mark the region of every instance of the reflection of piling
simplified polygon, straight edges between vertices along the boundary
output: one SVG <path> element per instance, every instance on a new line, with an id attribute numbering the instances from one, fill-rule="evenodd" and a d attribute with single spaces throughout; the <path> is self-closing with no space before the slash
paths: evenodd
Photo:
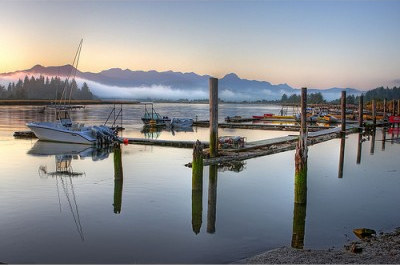
<path id="1" fill-rule="evenodd" d="M 209 146 L 210 152 L 210 157 L 214 157 L 218 156 L 218 79 L 216 78 L 210 78 L 209 81 L 209 97 L 210 119 L 210 148 Z"/>
<path id="2" fill-rule="evenodd" d="M 340 151 L 339 168 L 338 173 L 338 178 L 342 178 L 343 176 L 344 159 L 345 149 L 345 137 L 344 134 L 341 138 Z"/>
<path id="3" fill-rule="evenodd" d="M 121 212 L 122 199 L 123 179 L 123 172 L 121 154 L 121 150 L 120 145 L 117 145 L 114 150 L 114 204 L 113 202 L 114 209 L 114 213 L 117 213 L 116 214 Z"/>
<path id="4" fill-rule="evenodd" d="M 200 231 L 202 223 L 202 210 L 203 176 L 203 149 L 199 140 L 194 146 L 193 152 L 192 173 L 192 229 L 197 235 Z"/>
<path id="5" fill-rule="evenodd" d="M 370 150 L 370 154 L 374 155 L 372 154 L 374 154 L 375 146 L 375 138 L 376 130 L 375 127 L 372 131 L 371 140 Z"/>
<path id="6" fill-rule="evenodd" d="M 359 118 L 358 116 L 359 125 L 360 129 L 363 125 L 363 95 L 360 95 L 359 102 Z"/>
<path id="7" fill-rule="evenodd" d="M 295 203 L 306 203 L 307 179 L 307 151 L 308 153 L 307 146 L 307 136 L 306 117 L 307 95 L 307 88 L 302 88 L 301 95 L 301 126 L 299 140 L 296 146 L 295 161 Z"/>
<path id="8" fill-rule="evenodd" d="M 376 123 L 376 101 L 374 100 L 372 100 L 372 114 L 373 124 L 375 127 Z"/>
<path id="9" fill-rule="evenodd" d="M 307 89 L 302 87 L 301 96 L 301 128 L 300 133 L 299 140 L 296 146 L 295 161 L 295 177 L 294 200 L 293 225 L 292 238 L 291 246 L 295 248 L 303 248 L 304 244 L 305 221 L 306 215 L 307 189 L 307 143 L 306 111 L 307 101 Z"/>
<path id="10" fill-rule="evenodd" d="M 346 130 L 346 91 L 342 91 L 341 94 L 341 133 L 344 134 Z"/>
<path id="11" fill-rule="evenodd" d="M 386 150 L 385 149 L 386 137 L 386 127 L 383 127 L 382 132 L 382 151 Z"/>
<path id="12" fill-rule="evenodd" d="M 358 136 L 358 141 L 357 154 L 357 158 L 356 163 L 359 164 L 360 164 L 361 160 L 362 143 L 362 133 L 359 133 Z"/>
<path id="13" fill-rule="evenodd" d="M 400 115 L 400 100 L 397 100 L 397 115 Z"/>
<path id="14" fill-rule="evenodd" d="M 210 165 L 209 168 L 209 180 L 208 197 L 208 201 L 207 222 L 207 232 L 210 233 L 215 233 L 216 213 L 217 188 L 217 175 L 218 169 L 217 165 Z"/>

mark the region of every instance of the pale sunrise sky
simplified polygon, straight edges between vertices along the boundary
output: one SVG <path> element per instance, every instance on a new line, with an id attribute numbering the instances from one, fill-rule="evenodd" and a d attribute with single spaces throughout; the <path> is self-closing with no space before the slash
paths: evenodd
<path id="1" fill-rule="evenodd" d="M 27 1 L 14 1 L 0 0 L 0 73 L 27 69 L 37 64 L 48 66 L 70 64 L 80 40 L 84 39 L 79 68 L 82 71 L 96 72 L 115 67 L 124 69 L 193 72 L 200 74 L 208 74 L 221 78 L 226 74 L 233 72 L 243 78 L 269 81 L 274 84 L 285 83 L 297 88 L 304 86 L 312 88 L 350 87 L 366 90 L 382 85 L 387 86 L 400 85 L 400 1 L 357 1 L 303 1 L 116 1 Z"/>

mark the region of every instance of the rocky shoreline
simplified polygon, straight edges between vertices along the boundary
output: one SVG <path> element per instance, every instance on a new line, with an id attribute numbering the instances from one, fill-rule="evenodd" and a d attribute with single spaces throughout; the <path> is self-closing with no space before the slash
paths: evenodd
<path id="1" fill-rule="evenodd" d="M 321 250 L 299 249 L 295 249 L 288 247 L 283 247 L 266 252 L 247 259 L 242 260 L 236 263 L 245 264 L 302 264 L 330 264 L 334 263 L 339 264 L 347 264 L 351 263 L 362 264 L 400 264 L 400 228 L 397 228 L 394 232 L 388 233 L 382 233 L 379 235 L 352 242 L 344 246 L 344 248 L 340 250 Z"/>

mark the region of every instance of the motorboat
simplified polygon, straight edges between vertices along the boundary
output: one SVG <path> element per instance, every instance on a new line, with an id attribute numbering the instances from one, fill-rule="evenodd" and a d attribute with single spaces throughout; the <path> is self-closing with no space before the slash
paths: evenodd
<path id="1" fill-rule="evenodd" d="M 142 122 L 146 125 L 155 126 L 169 126 L 171 123 L 171 119 L 167 116 L 162 116 L 157 112 L 155 110 L 153 106 L 153 103 L 144 103 L 145 107 L 145 112 L 142 118 L 141 117 Z M 151 109 L 150 112 L 147 108 L 147 105 L 151 105 Z"/>

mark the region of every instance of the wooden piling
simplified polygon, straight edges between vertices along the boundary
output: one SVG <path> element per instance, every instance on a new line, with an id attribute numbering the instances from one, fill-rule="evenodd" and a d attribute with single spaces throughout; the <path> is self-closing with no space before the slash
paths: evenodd
<path id="1" fill-rule="evenodd" d="M 396 113 L 395 108 L 395 101 L 393 98 L 392 103 L 392 112 L 391 112 L 394 117 L 395 115 L 395 111 Z"/>
<path id="2" fill-rule="evenodd" d="M 294 203 L 293 220 L 292 237 L 291 246 L 294 248 L 299 249 L 303 249 L 304 245 L 305 226 L 306 214 L 306 210 L 307 204 L 305 203 Z"/>
<path id="3" fill-rule="evenodd" d="M 358 120 L 360 129 L 362 126 L 363 128 L 363 95 L 360 95 L 359 102 L 359 115 Z"/>
<path id="4" fill-rule="evenodd" d="M 208 200 L 207 221 L 207 233 L 215 233 L 216 213 L 217 190 L 217 188 L 218 169 L 217 165 L 210 165 L 209 168 L 209 179 L 208 196 Z"/>
<path id="5" fill-rule="evenodd" d="M 300 135 L 298 141 L 296 145 L 295 160 L 295 173 L 294 204 L 293 221 L 292 240 L 291 245 L 295 248 L 303 248 L 304 244 L 305 221 L 306 215 L 307 191 L 307 158 L 308 154 L 307 145 L 307 129 L 306 118 L 307 96 L 307 88 L 302 88 L 301 93 L 301 122 Z"/>
<path id="6" fill-rule="evenodd" d="M 387 119 L 387 112 L 386 114 L 387 106 L 387 100 L 388 99 L 384 98 L 383 105 L 383 117 L 382 119 L 384 123 Z"/>
<path id="7" fill-rule="evenodd" d="M 356 164 L 360 164 L 361 163 L 361 159 L 362 145 L 362 133 L 359 133 L 358 136 L 358 140 L 357 153 L 357 157 Z"/>
<path id="8" fill-rule="evenodd" d="M 210 122 L 210 157 L 214 157 L 218 156 L 218 79 L 216 78 L 211 78 L 213 77 L 209 78 L 209 100 Z"/>
<path id="9" fill-rule="evenodd" d="M 301 93 L 301 126 L 299 139 L 296 146 L 295 161 L 295 203 L 306 203 L 307 183 L 307 158 L 308 154 L 307 145 L 307 131 L 306 118 L 307 96 L 307 88 L 302 88 Z"/>
<path id="10" fill-rule="evenodd" d="M 400 100 L 397 100 L 397 115 L 400 115 Z"/>
<path id="11" fill-rule="evenodd" d="M 376 102 L 373 98 L 372 103 L 372 113 L 373 125 L 376 126 Z"/>
<path id="12" fill-rule="evenodd" d="M 343 178 L 343 171 L 344 163 L 345 145 L 345 135 L 342 135 L 341 138 L 340 150 L 339 167 L 338 174 L 338 178 Z"/>
<path id="13" fill-rule="evenodd" d="M 341 94 L 341 132 L 343 135 L 346 131 L 346 91 L 342 91 Z"/>
<path id="14" fill-rule="evenodd" d="M 194 146 L 193 150 L 192 173 L 192 227 L 194 234 L 198 234 L 200 231 L 202 223 L 202 214 L 203 180 L 203 149 L 201 143 L 197 140 Z"/>
<path id="15" fill-rule="evenodd" d="M 114 147 L 114 200 L 113 205 L 115 214 L 119 214 L 121 212 L 122 202 L 123 179 L 123 171 L 121 153 L 121 148 L 119 144 Z"/>

